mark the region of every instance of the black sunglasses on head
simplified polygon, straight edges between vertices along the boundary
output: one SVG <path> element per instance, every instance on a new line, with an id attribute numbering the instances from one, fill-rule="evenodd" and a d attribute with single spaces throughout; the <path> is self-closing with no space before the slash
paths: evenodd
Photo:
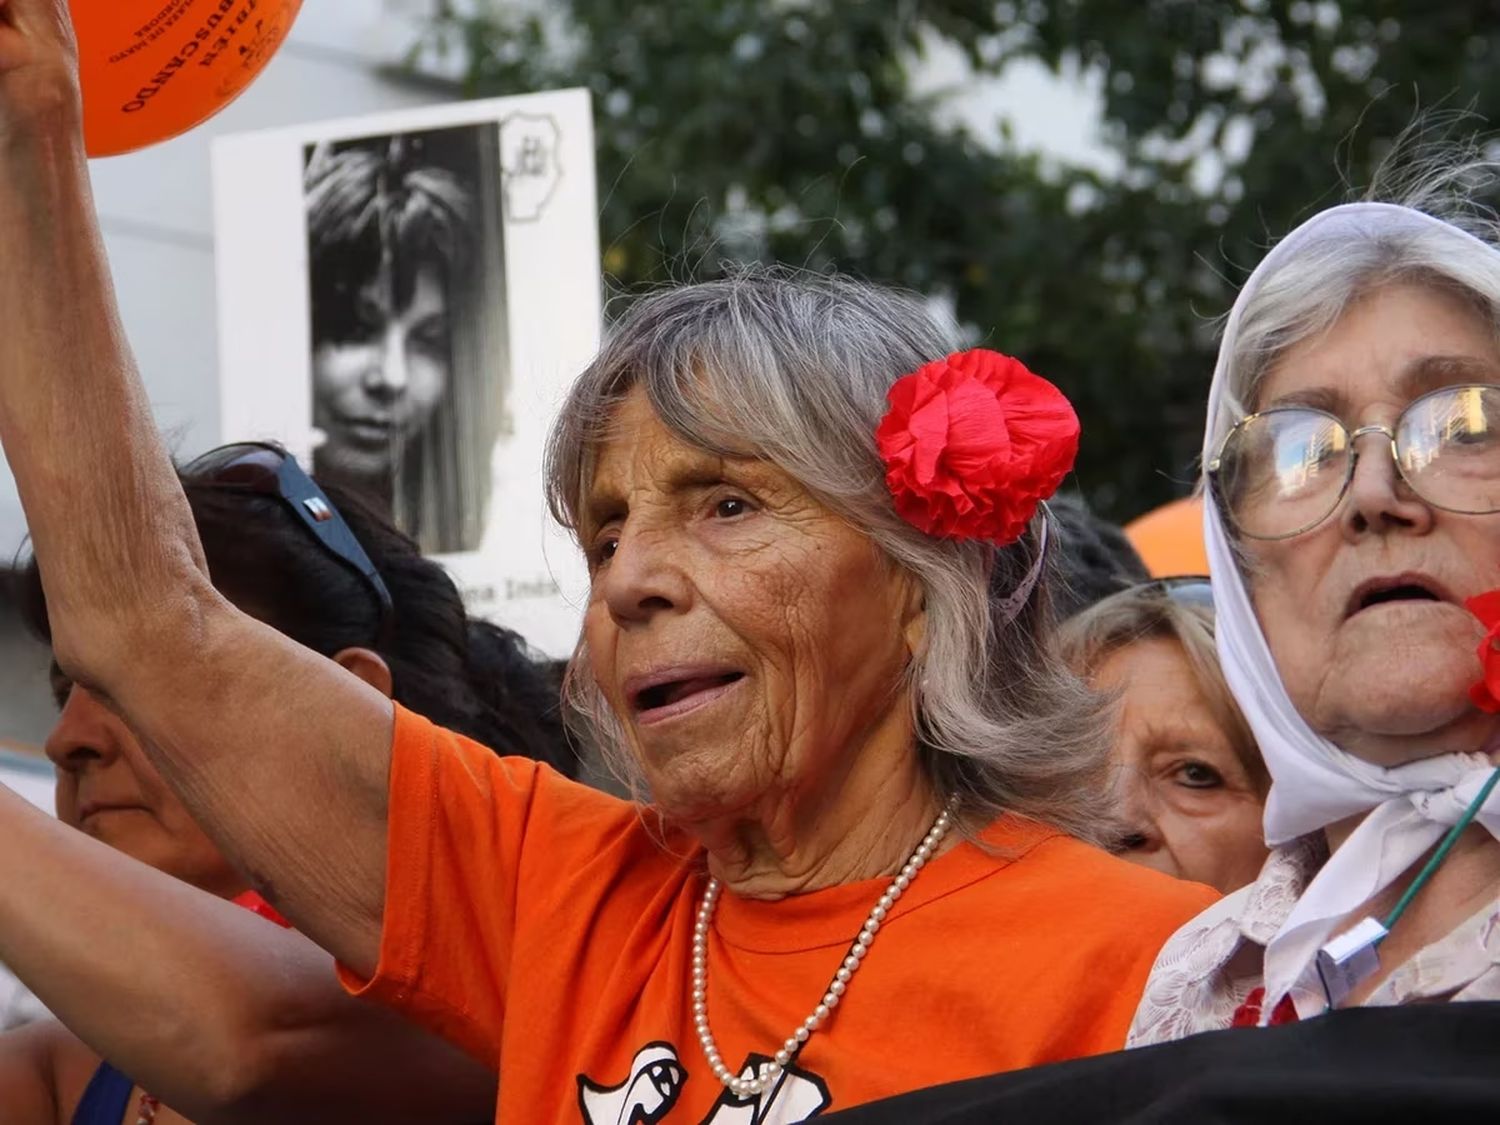
<path id="1" fill-rule="evenodd" d="M 195 459 L 186 466 L 183 474 L 198 481 L 280 499 L 326 551 L 356 572 L 364 580 L 377 602 L 380 618 L 379 637 L 382 642 L 388 637 L 393 615 L 393 603 L 387 587 L 369 557 L 329 498 L 286 450 L 268 443 L 248 442 L 220 446 Z"/>

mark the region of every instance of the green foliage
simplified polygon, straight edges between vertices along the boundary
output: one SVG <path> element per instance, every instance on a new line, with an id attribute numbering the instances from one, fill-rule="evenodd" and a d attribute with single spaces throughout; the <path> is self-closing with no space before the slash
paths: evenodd
<path id="1" fill-rule="evenodd" d="M 841 270 L 946 297 L 978 341 L 1016 354 L 1070 392 L 1085 423 L 1078 485 L 1100 511 L 1123 520 L 1181 492 L 1193 469 L 1213 354 L 1213 319 L 1228 309 L 1237 279 L 1299 218 L 1362 185 L 1415 113 L 1441 104 L 1491 114 L 1500 102 L 1500 3 L 1324 0 L 1009 0 L 558 0 L 530 8 L 516 0 L 444 0 L 413 62 L 458 64 L 474 97 L 579 84 L 595 94 L 606 272 L 625 293 L 665 281 L 710 277 L 734 260 L 757 259 Z M 912 94 L 910 66 L 935 36 L 960 46 L 975 74 L 998 74 L 1018 59 L 1036 59 L 1059 73 L 1103 76 L 1103 134 L 1120 165 L 1119 176 L 1044 165 L 1031 155 L 988 149 Z"/>

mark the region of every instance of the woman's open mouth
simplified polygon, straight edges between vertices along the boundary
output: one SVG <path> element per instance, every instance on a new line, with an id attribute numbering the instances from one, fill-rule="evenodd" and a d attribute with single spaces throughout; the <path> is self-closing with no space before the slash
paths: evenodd
<path id="1" fill-rule="evenodd" d="M 1387 605 L 1423 603 L 1443 603 L 1449 601 L 1446 591 L 1425 575 L 1407 573 L 1390 577 L 1368 580 L 1354 590 L 1346 607 L 1346 617 L 1351 617 L 1366 610 Z"/>
<path id="2" fill-rule="evenodd" d="M 744 673 L 736 669 L 682 667 L 666 669 L 628 679 L 625 686 L 628 700 L 637 721 L 644 724 L 656 723 L 681 716 L 716 701 L 733 690 L 744 678 Z"/>

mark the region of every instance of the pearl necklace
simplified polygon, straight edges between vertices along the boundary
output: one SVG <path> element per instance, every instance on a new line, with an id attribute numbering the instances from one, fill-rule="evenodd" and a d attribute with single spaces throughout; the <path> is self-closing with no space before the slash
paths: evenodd
<path id="1" fill-rule="evenodd" d="M 951 805 L 943 811 L 871 911 L 818 1005 L 774 1055 L 774 1061 L 764 1066 L 757 1078 L 743 1079 L 731 1071 L 723 1061 L 709 1026 L 707 1004 L 707 935 L 722 887 L 717 878 L 709 877 L 694 929 L 692 965 L 692 999 L 695 1026 L 706 1060 L 719 1081 L 738 1097 L 756 1096 L 768 1089 L 797 1055 L 813 1033 L 829 1019 L 867 953 L 884 919 L 933 853 L 952 825 Z"/>

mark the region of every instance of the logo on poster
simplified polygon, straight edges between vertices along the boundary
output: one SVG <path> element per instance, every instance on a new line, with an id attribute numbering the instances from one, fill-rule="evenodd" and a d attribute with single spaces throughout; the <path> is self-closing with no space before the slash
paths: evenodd
<path id="1" fill-rule="evenodd" d="M 562 175 L 558 153 L 561 140 L 560 130 L 552 117 L 543 115 L 515 114 L 503 119 L 500 125 L 500 145 L 505 218 L 513 223 L 538 221 L 554 193 Z"/>

